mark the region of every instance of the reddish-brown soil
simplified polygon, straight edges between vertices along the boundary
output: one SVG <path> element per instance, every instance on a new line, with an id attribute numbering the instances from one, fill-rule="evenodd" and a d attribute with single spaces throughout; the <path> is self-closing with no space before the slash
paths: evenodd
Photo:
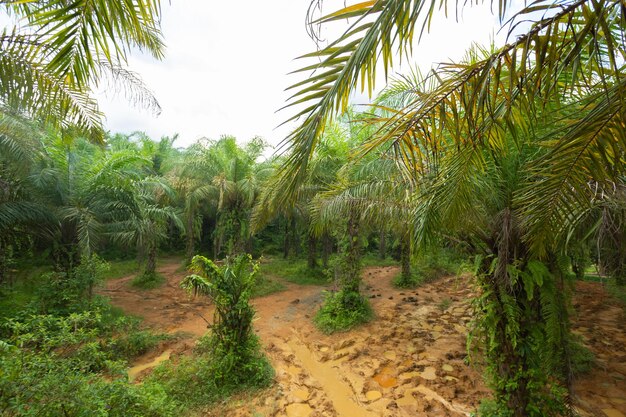
<path id="1" fill-rule="evenodd" d="M 391 287 L 391 279 L 399 272 L 396 267 L 367 268 L 364 274 L 365 289 L 377 317 L 372 322 L 351 331 L 328 336 L 317 331 L 312 324 L 312 317 L 321 303 L 323 287 L 286 284 L 285 290 L 253 301 L 257 314 L 255 328 L 276 371 L 275 385 L 253 397 L 235 399 L 228 404 L 206 411 L 207 416 L 367 417 L 373 416 L 468 416 L 490 391 L 485 387 L 480 370 L 466 364 L 466 333 L 471 316 L 470 301 L 471 293 L 466 277 L 449 277 L 413 290 L 399 290 Z M 573 328 L 597 356 L 597 364 L 589 374 L 579 377 L 574 386 L 575 405 L 582 416 L 626 417 L 626 337 L 624 311 L 605 292 L 600 284 L 579 283 L 575 297 L 576 315 Z M 164 360 L 190 351 L 195 339 L 206 331 L 212 316 L 210 302 L 202 299 L 192 300 L 177 286 L 184 275 L 177 263 L 169 263 L 158 269 L 168 280 L 161 288 L 148 291 L 134 289 L 128 285 L 132 277 L 108 281 L 104 293 L 118 306 L 128 313 L 143 317 L 146 326 L 179 336 L 165 343 L 156 350 L 138 359 L 129 374 L 138 380 L 154 366 Z"/>

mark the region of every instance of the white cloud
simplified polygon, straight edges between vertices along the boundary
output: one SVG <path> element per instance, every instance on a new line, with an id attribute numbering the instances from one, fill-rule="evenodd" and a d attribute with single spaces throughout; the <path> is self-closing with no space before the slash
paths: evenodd
<path id="1" fill-rule="evenodd" d="M 106 127 L 115 132 L 145 131 L 153 138 L 180 132 L 179 146 L 187 145 L 201 137 L 217 138 L 223 134 L 231 134 L 242 140 L 247 140 L 256 135 L 260 135 L 273 144 L 277 144 L 294 125 L 274 129 L 291 114 L 288 110 L 276 113 L 289 95 L 282 90 L 296 81 L 298 76 L 286 76 L 300 65 L 293 58 L 313 50 L 315 45 L 305 32 L 305 16 L 310 0 L 276 0 L 269 2 L 250 0 L 227 2 L 200 0 L 172 0 L 171 4 L 163 3 L 163 30 L 167 47 L 165 60 L 159 62 L 146 55 L 132 55 L 129 68 L 138 72 L 155 94 L 164 111 L 156 118 L 147 112 L 134 109 L 121 98 L 112 98 L 99 94 L 101 106 L 107 117 Z M 424 69 L 430 67 L 431 63 L 460 58 L 473 41 L 483 44 L 489 43 L 498 27 L 496 18 L 484 7 L 474 7 L 464 11 L 462 24 L 454 24 L 454 17 L 447 20 L 437 17 L 433 22 L 431 31 L 414 50 L 414 60 Z M 343 6 L 343 1 L 328 0 L 324 11 Z M 332 28 L 324 33 L 328 38 L 332 38 Z M 357 94 L 356 102 L 366 100 Z M 499 35 L 500 44 L 504 35 Z"/>

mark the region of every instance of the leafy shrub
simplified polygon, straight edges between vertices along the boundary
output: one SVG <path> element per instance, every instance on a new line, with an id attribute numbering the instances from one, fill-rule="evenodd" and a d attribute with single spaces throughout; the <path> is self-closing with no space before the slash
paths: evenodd
<path id="1" fill-rule="evenodd" d="M 357 325 L 369 321 L 373 316 L 372 310 L 366 298 L 360 294 L 352 291 L 341 290 L 337 292 L 326 292 L 323 304 L 314 319 L 316 326 L 322 331 L 327 334 L 339 331 L 347 330 Z"/>
<path id="2" fill-rule="evenodd" d="M 269 363 L 262 353 L 257 337 L 252 333 L 252 323 L 254 311 L 249 302 L 254 287 L 258 264 L 253 262 L 250 255 L 243 255 L 233 258 L 227 258 L 223 266 L 219 267 L 210 260 L 201 256 L 194 256 L 189 269 L 194 274 L 187 276 L 180 285 L 189 291 L 210 296 L 215 306 L 214 323 L 208 336 L 199 343 L 196 357 L 189 359 L 183 359 L 177 367 L 163 367 L 155 373 L 155 377 L 173 397 L 194 405 L 211 402 L 240 390 L 267 386 L 272 379 L 273 371 Z M 195 392 L 194 398 L 190 398 L 190 392 Z"/>
<path id="3" fill-rule="evenodd" d="M 196 408 L 222 400 L 235 393 L 247 390 L 254 390 L 268 386 L 272 381 L 274 374 L 273 368 L 261 351 L 257 336 L 253 335 L 247 339 L 246 344 L 236 351 L 223 351 L 223 345 L 219 343 L 215 337 L 209 335 L 199 340 L 195 355 L 188 357 L 183 357 L 178 364 L 164 363 L 156 369 L 146 382 L 156 384 L 162 387 L 172 399 L 188 408 Z"/>
<path id="4" fill-rule="evenodd" d="M 109 267 L 107 263 L 95 255 L 87 257 L 83 256 L 79 265 L 69 271 L 63 272 L 54 272 L 44 275 L 41 280 L 31 307 L 41 313 L 65 314 L 69 312 L 75 312 L 87 309 L 94 299 L 93 289 L 103 278 Z"/>
<path id="5" fill-rule="evenodd" d="M 148 384 L 134 386 L 119 378 L 108 382 L 92 373 L 77 371 L 71 363 L 53 354 L 34 353 L 15 348 L 9 349 L 0 350 L 0 390 L 0 408 L 6 416 L 36 416 L 53 417 L 66 415 L 71 416 L 106 416 L 115 417 L 136 416 L 157 417 L 178 415 L 178 407 L 168 399 L 164 390 L 156 385 Z"/>

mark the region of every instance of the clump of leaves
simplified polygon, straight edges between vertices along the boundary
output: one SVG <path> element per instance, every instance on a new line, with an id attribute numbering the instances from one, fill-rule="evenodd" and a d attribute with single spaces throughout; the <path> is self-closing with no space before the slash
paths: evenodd
<path id="1" fill-rule="evenodd" d="M 316 326 L 323 332 L 328 334 L 339 331 L 344 331 L 366 322 L 370 320 L 373 316 L 373 312 L 369 303 L 365 297 L 359 293 L 352 291 L 341 290 L 337 292 L 326 292 L 324 302 L 314 319 Z"/>

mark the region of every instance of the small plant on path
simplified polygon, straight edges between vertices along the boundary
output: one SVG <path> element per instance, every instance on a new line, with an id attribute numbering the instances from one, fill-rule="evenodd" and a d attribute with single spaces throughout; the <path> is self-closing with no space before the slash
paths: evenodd
<path id="1" fill-rule="evenodd" d="M 258 339 L 252 330 L 252 322 L 255 312 L 249 302 L 254 287 L 256 275 L 259 267 L 258 263 L 252 261 L 251 255 L 227 257 L 223 266 L 218 266 L 210 260 L 202 256 L 195 256 L 192 260 L 190 267 L 191 274 L 181 282 L 181 287 L 195 294 L 209 295 L 215 306 L 214 321 L 209 336 L 199 344 L 200 352 L 208 354 L 206 375 L 220 392 L 225 394 L 246 387 L 265 387 L 271 380 L 273 373 L 271 366 L 261 351 Z"/>

